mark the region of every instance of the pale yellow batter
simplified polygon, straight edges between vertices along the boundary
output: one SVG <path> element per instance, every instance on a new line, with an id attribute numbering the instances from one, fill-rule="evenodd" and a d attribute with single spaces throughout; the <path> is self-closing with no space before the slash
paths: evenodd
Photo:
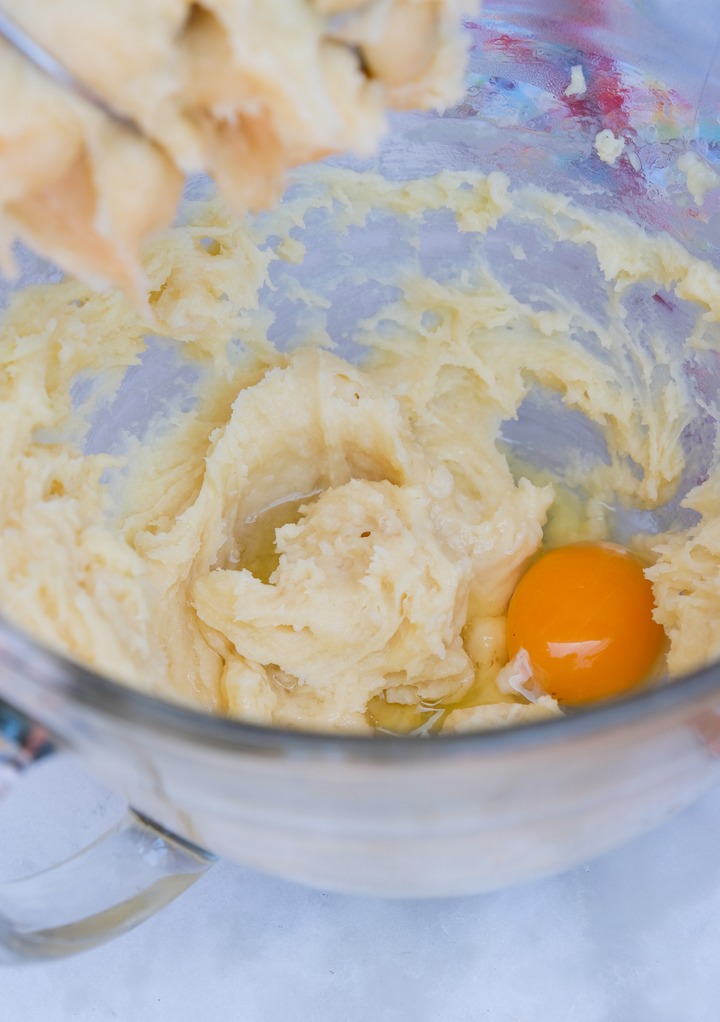
<path id="1" fill-rule="evenodd" d="M 185 174 L 203 170 L 214 177 L 226 199 L 239 212 L 269 205 L 279 196 L 288 168 L 338 152 L 371 153 L 383 131 L 386 108 L 442 108 L 462 95 L 465 48 L 459 25 L 464 5 L 454 0 L 209 0 L 200 4 L 185 0 L 24 0 L 10 12 L 17 23 L 82 82 L 140 128 L 137 132 L 119 125 L 89 103 L 44 76 L 5 42 L 0 41 L 0 254 L 10 266 L 9 243 L 18 235 L 63 267 L 96 283 L 115 282 L 137 297 L 145 291 L 139 257 L 141 242 L 154 228 L 171 222 Z"/>
<path id="2" fill-rule="evenodd" d="M 318 170 L 303 172 L 300 193 L 267 220 L 241 223 L 212 204 L 195 210 L 188 224 L 154 241 L 145 258 L 154 331 L 178 339 L 167 350 L 203 377 L 186 405 L 171 385 L 146 430 L 126 437 L 120 455 L 82 454 L 88 422 L 112 417 L 112 401 L 125 371 L 145 355 L 144 324 L 120 293 L 94 294 L 75 281 L 19 293 L 5 320 L 0 341 L 0 434 L 5 472 L 0 497 L 0 605 L 23 628 L 93 667 L 144 690 L 257 722 L 335 730 L 418 730 L 496 726 L 560 712 L 549 696 L 534 702 L 506 676 L 505 613 L 514 585 L 547 532 L 568 540 L 606 536 L 613 502 L 651 509 L 674 496 L 685 466 L 680 437 L 697 412 L 683 369 L 684 356 L 659 330 L 639 339 L 628 324 L 625 297 L 646 283 L 671 290 L 697 308 L 690 350 L 714 346 L 720 310 L 720 277 L 667 237 L 653 238 L 618 216 L 595 217 L 562 197 L 527 188 L 514 193 L 504 175 L 443 174 L 413 183 L 390 183 L 371 176 Z M 601 316 L 559 291 L 553 302 L 520 301 L 488 261 L 481 246 L 456 275 L 434 280 L 410 258 L 398 279 L 403 295 L 364 320 L 355 337 L 368 351 L 361 368 L 329 349 L 324 298 L 295 285 L 295 294 L 316 314 L 315 327 L 284 353 L 267 341 L 273 314 L 258 308 L 260 293 L 276 267 L 304 260 L 302 225 L 308 210 L 333 207 L 336 226 L 362 225 L 375 208 L 413 230 L 423 211 L 450 210 L 461 233 L 477 239 L 500 224 L 526 225 L 591 257 L 606 303 Z M 652 559 L 659 618 L 670 636 L 669 670 L 682 671 L 720 655 L 717 620 L 720 583 L 720 499 L 715 475 L 687 498 L 702 516 L 698 525 L 663 537 L 637 536 L 634 543 Z M 548 390 L 600 428 L 608 455 L 592 465 L 570 460 L 561 475 L 527 478 L 497 441 L 502 423 L 513 419 L 533 386 Z M 587 498 L 579 504 L 559 497 L 581 483 Z"/>

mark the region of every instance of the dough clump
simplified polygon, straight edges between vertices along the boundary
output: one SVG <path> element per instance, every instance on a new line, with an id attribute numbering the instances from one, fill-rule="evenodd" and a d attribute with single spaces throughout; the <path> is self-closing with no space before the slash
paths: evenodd
<path id="1" fill-rule="evenodd" d="M 455 0 L 216 0 L 200 4 L 186 0 L 26 0 L 12 12 L 19 26 L 139 131 L 121 125 L 39 72 L 7 43 L 0 40 L 0 238 L 5 272 L 12 269 L 10 243 L 18 236 L 64 268 L 98 286 L 113 282 L 138 298 L 145 291 L 140 262 L 141 243 L 148 233 L 172 221 L 185 175 L 203 171 L 214 177 L 227 202 L 239 213 L 271 205 L 281 192 L 287 169 L 340 152 L 372 153 L 383 131 L 386 108 L 441 108 L 461 97 L 466 46 L 461 31 L 462 6 Z"/>

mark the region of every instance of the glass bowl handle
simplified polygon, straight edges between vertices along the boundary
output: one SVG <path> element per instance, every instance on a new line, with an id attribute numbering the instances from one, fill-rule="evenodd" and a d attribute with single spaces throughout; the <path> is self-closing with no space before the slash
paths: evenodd
<path id="1" fill-rule="evenodd" d="M 98 840 L 66 861 L 29 877 L 0 884 L 0 962 L 56 958 L 94 947 L 136 926 L 179 895 L 208 869 L 215 857 L 163 829 L 130 808 L 120 821 Z M 53 753 L 56 747 L 47 731 L 0 700 L 0 798 L 17 783 L 25 767 Z"/>

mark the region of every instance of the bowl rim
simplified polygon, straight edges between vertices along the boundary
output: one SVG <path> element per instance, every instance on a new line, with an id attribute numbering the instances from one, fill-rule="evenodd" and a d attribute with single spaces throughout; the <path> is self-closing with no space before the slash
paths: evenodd
<path id="1" fill-rule="evenodd" d="M 660 684 L 636 690 L 627 695 L 607 699 L 548 718 L 475 731 L 414 735 L 317 731 L 262 725 L 212 713 L 137 690 L 126 684 L 103 676 L 42 644 L 0 616 L 0 667 L 9 667 L 16 677 L 24 677 L 38 688 L 95 716 L 109 717 L 138 729 L 207 749 L 268 755 L 282 758 L 303 757 L 376 761 L 442 758 L 493 753 L 606 731 L 652 716 L 657 716 L 702 699 L 720 688 L 720 661 Z M 36 705 L 24 706 L 22 696 L 15 708 L 32 714 Z M 52 730 L 55 726 L 50 711 L 40 723 Z M 57 732 L 64 738 L 62 725 Z"/>

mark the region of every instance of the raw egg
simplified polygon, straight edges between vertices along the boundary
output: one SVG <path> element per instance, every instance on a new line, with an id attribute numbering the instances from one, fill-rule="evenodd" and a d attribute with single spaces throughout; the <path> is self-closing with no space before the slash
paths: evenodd
<path id="1" fill-rule="evenodd" d="M 648 675 L 659 659 L 665 640 L 664 630 L 652 617 L 654 605 L 651 585 L 644 575 L 642 563 L 632 552 L 616 544 L 600 542 L 575 544 L 551 550 L 539 558 L 522 577 L 510 601 L 507 620 L 508 656 L 513 657 L 523 648 L 528 654 L 535 681 L 562 704 L 577 704 L 616 695 L 638 684 Z"/>

